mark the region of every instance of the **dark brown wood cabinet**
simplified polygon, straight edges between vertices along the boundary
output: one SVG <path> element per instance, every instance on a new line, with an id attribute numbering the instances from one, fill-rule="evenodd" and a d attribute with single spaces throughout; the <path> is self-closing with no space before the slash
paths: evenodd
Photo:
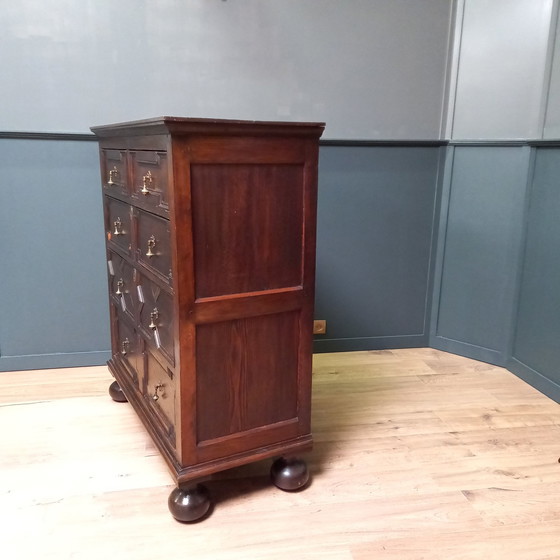
<path id="1" fill-rule="evenodd" d="M 112 353 L 109 367 L 116 380 L 109 390 L 114 399 L 130 401 L 163 455 L 178 485 L 169 498 L 170 511 L 178 520 L 191 521 L 204 516 L 210 504 L 206 489 L 198 482 L 214 472 L 270 457 L 278 457 L 271 470 L 274 483 L 285 490 L 297 489 L 307 482 L 306 464 L 295 456 L 311 447 L 310 413 L 318 145 L 323 123 L 277 123 L 166 117 L 91 128 L 99 139 L 110 294 Z"/>

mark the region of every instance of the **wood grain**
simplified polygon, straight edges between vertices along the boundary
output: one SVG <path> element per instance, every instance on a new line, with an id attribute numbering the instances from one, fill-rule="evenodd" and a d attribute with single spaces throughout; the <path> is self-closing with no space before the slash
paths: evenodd
<path id="1" fill-rule="evenodd" d="M 305 492 L 285 493 L 272 486 L 268 478 L 269 460 L 219 473 L 206 483 L 217 505 L 212 515 L 200 525 L 184 526 L 169 516 L 165 497 L 174 485 L 165 464 L 130 405 L 111 402 L 106 391 L 111 378 L 105 367 L 0 373 L 0 507 L 3 556 L 12 559 L 95 559 L 106 557 L 143 559 L 188 557 L 199 560 L 286 559 L 371 560 L 448 559 L 531 560 L 557 559 L 560 528 L 560 407 L 505 370 L 430 349 L 415 349 L 315 355 L 314 362 L 313 432 L 316 445 L 308 457 L 313 482 Z"/>

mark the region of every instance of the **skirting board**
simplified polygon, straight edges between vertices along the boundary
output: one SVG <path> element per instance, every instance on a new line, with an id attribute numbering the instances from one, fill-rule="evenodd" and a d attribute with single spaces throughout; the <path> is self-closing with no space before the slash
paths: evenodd
<path id="1" fill-rule="evenodd" d="M 0 356 L 0 372 L 11 371 L 18 371 L 40 369 L 63 368 L 102 365 L 106 363 L 111 356 L 110 351 L 102 351 L 67 353 L 43 354 L 19 356 Z"/>
<path id="2" fill-rule="evenodd" d="M 404 335 L 400 336 L 371 337 L 357 338 L 325 339 L 315 339 L 313 348 L 315 353 L 344 352 L 378 350 L 405 348 L 419 348 L 428 346 L 428 337 L 425 335 Z"/>
<path id="3" fill-rule="evenodd" d="M 467 343 L 449 339 L 439 336 L 435 336 L 430 339 L 429 346 L 435 349 L 463 356 L 469 358 L 488 363 L 502 367 L 506 367 L 506 359 L 503 353 L 495 350 L 474 345 Z"/>
<path id="4" fill-rule="evenodd" d="M 560 385 L 559 385 L 523 363 L 512 357 L 507 364 L 507 369 L 521 379 L 536 389 L 556 402 L 560 403 Z"/>

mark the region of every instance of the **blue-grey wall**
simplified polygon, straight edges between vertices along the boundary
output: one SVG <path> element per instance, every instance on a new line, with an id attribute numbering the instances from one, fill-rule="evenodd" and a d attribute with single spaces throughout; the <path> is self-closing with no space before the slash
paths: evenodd
<path id="1" fill-rule="evenodd" d="M 316 351 L 339 351 L 422 346 L 428 345 L 428 321 L 430 309 L 432 257 L 435 239 L 438 178 L 443 148 L 435 146 L 379 146 L 364 147 L 323 146 L 320 152 L 320 178 L 318 224 L 316 318 L 327 319 L 327 336 L 317 336 Z"/>
<path id="2" fill-rule="evenodd" d="M 518 305 L 511 356 L 508 367 L 518 375 L 556 400 L 560 401 L 560 207 L 560 143 L 555 147 L 541 147 L 536 149 L 532 178 L 521 279 L 519 290 Z"/>
<path id="3" fill-rule="evenodd" d="M 436 142 L 347 144 L 334 142 L 320 147 L 316 317 L 327 320 L 328 334 L 316 337 L 316 351 L 337 351 L 428 345 L 432 263 L 436 240 L 438 187 L 444 151 Z M 93 140 L 32 139 L 0 138 L 0 165 L 7 188 L 0 190 L 0 238 L 6 240 L 0 278 L 0 370 L 7 370 L 101 364 L 109 357 L 108 307 L 106 293 L 104 239 L 97 146 Z"/>
<path id="4" fill-rule="evenodd" d="M 523 230 L 526 189 L 531 150 L 526 146 L 496 146 L 488 143 L 474 146 L 458 145 L 449 147 L 443 193 L 443 209 L 440 220 L 441 243 L 437 262 L 431 343 L 434 347 L 502 365 L 506 362 L 515 305 L 517 279 Z"/>
<path id="5" fill-rule="evenodd" d="M 22 139 L 0 139 L 0 166 L 2 177 L 0 192 L 0 236 L 2 251 L 0 270 L 0 370 L 41 368 L 102 363 L 108 357 L 109 337 L 103 240 L 104 236 L 97 145 L 91 141 L 73 141 Z"/>

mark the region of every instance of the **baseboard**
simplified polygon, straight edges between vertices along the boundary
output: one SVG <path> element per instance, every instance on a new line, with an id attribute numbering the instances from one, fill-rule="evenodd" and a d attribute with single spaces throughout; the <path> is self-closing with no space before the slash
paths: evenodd
<path id="1" fill-rule="evenodd" d="M 377 350 L 406 348 L 416 348 L 425 347 L 429 344 L 427 335 L 403 335 L 401 336 L 373 337 L 353 338 L 327 339 L 315 339 L 313 349 L 315 353 L 343 352 Z"/>
<path id="2" fill-rule="evenodd" d="M 18 371 L 40 369 L 46 369 L 103 365 L 108 361 L 111 355 L 109 351 L 94 351 L 92 352 L 60 353 L 17 356 L 0 356 L 0 372 L 7 371 Z"/>
<path id="3" fill-rule="evenodd" d="M 507 369 L 521 379 L 536 389 L 556 402 L 560 403 L 560 386 L 556 383 L 530 367 L 515 358 L 510 358 L 507 364 Z"/>
<path id="4" fill-rule="evenodd" d="M 435 349 L 463 356 L 469 358 L 499 366 L 506 367 L 506 359 L 504 353 L 499 351 L 467 343 L 449 339 L 439 336 L 433 336 L 429 342 L 429 346 Z"/>

